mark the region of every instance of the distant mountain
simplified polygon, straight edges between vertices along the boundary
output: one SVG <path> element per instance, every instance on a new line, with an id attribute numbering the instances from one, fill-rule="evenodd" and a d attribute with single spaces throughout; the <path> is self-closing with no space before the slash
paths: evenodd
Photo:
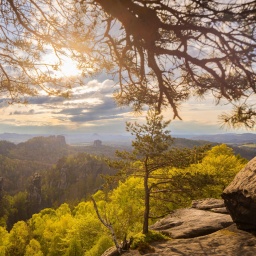
<path id="1" fill-rule="evenodd" d="M 236 144 L 242 144 L 255 143 L 256 145 L 256 134 L 250 133 L 238 134 L 230 133 L 226 133 L 228 134 L 223 134 L 207 135 L 203 135 L 197 136 L 190 138 L 193 140 L 202 140 L 219 143 Z"/>

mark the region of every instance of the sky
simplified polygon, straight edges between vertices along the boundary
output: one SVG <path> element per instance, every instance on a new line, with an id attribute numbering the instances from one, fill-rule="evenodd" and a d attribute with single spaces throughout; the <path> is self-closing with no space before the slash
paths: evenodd
<path id="1" fill-rule="evenodd" d="M 141 116 L 133 114 L 130 107 L 121 107 L 117 106 L 113 98 L 113 92 L 116 88 L 114 81 L 110 80 L 103 74 L 91 79 L 84 79 L 84 86 L 74 87 L 73 94 L 69 99 L 53 96 L 49 96 L 44 93 L 36 97 L 29 99 L 29 104 L 25 105 L 18 104 L 8 105 L 8 99 L 0 98 L 0 133 L 40 134 L 53 134 L 86 133 L 97 133 L 126 134 L 125 127 L 125 122 L 131 122 L 135 121 L 142 122 L 145 120 L 145 112 Z M 208 134 L 256 132 L 255 130 L 238 129 L 240 130 L 221 128 L 218 117 L 221 113 L 229 111 L 232 107 L 223 103 L 216 105 L 212 96 L 208 95 L 202 100 L 194 98 L 182 104 L 179 110 L 179 114 L 183 120 L 172 120 L 169 129 L 173 135 L 193 135 Z M 62 71 L 65 75 L 79 75 L 79 71 L 76 68 L 74 62 L 65 59 Z M 171 108 L 163 112 L 166 119 L 172 119 L 173 114 Z M 45 56 L 46 59 L 53 56 Z"/>
<path id="2" fill-rule="evenodd" d="M 118 107 L 113 98 L 113 92 L 116 88 L 115 82 L 103 75 L 93 79 L 85 79 L 83 86 L 74 87 L 72 96 L 68 99 L 60 97 L 49 96 L 45 94 L 35 97 L 29 99 L 29 104 L 25 105 L 19 104 L 9 105 L 5 99 L 0 99 L 0 133 L 40 134 L 49 134 L 92 133 L 127 134 L 125 130 L 125 122 L 143 122 L 145 119 L 145 112 L 140 115 L 135 115 L 129 107 Z M 221 113 L 228 111 L 231 107 L 225 104 L 215 105 L 212 97 L 209 95 L 203 100 L 195 99 L 191 99 L 180 106 L 179 113 L 183 120 L 172 120 L 168 128 L 173 135 L 193 135 L 210 134 L 255 132 L 255 130 L 248 130 L 242 129 L 238 130 L 221 128 L 218 117 Z M 164 113 L 165 119 L 172 119 L 173 112 L 168 108 Z M 68 72 L 71 68 L 66 67 Z"/>

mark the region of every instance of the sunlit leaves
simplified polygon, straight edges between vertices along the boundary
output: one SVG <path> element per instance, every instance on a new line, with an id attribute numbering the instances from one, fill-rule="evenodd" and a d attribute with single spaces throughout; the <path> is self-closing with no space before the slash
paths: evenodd
<path id="1" fill-rule="evenodd" d="M 11 231 L 10 230 L 9 242 L 7 246 L 6 255 L 10 256 L 12 255 L 13 256 L 24 255 L 25 253 L 26 245 L 28 244 L 29 240 L 29 228 L 27 224 L 23 221 L 18 221 L 20 222 L 15 223 Z"/>
<path id="2" fill-rule="evenodd" d="M 26 247 L 26 250 L 24 256 L 32 256 L 30 255 L 39 256 L 43 256 L 44 254 L 42 253 L 40 244 L 37 240 L 33 239 L 31 239 L 29 243 Z"/>

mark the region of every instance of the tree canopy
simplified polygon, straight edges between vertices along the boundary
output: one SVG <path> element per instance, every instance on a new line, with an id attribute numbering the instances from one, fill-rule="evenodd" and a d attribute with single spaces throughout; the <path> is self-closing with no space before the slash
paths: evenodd
<path id="1" fill-rule="evenodd" d="M 171 106 L 175 117 L 180 119 L 179 104 L 193 96 L 203 96 L 211 93 L 218 104 L 222 99 L 234 105 L 234 112 L 222 115 L 223 122 L 233 125 L 242 124 L 250 128 L 254 127 L 256 114 L 254 101 L 249 99 L 255 97 L 255 59 L 256 32 L 255 34 L 256 6 L 255 1 L 247 0 L 218 1 L 190 0 L 177 1 L 173 0 L 80 0 L 39 0 L 2 0 L 0 8 L 1 15 L 0 22 L 0 90 L 2 94 L 9 94 L 10 101 L 26 101 L 26 95 L 37 95 L 42 89 L 51 94 L 68 95 L 70 88 L 77 80 L 61 76 L 61 66 L 67 55 L 76 60 L 82 75 L 88 75 L 103 71 L 117 77 L 119 86 L 115 94 L 118 103 L 133 106 L 135 110 L 140 110 L 144 104 L 151 105 L 157 102 L 159 110 Z"/>

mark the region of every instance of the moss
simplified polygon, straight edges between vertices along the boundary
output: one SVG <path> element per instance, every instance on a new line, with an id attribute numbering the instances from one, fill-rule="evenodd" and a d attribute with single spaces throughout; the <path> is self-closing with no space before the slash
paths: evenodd
<path id="1" fill-rule="evenodd" d="M 144 251 L 144 250 L 148 250 L 151 248 L 153 249 L 149 244 L 156 241 L 158 241 L 166 240 L 171 239 L 167 237 L 159 232 L 153 231 L 149 231 L 146 235 L 141 233 L 136 234 L 133 238 L 133 241 L 131 247 L 133 249 L 138 249 L 140 252 L 140 249 Z"/>
<path id="2" fill-rule="evenodd" d="M 219 233 L 226 236 L 237 236 L 238 234 L 227 229 L 221 229 L 223 230 L 219 230 L 218 233 Z"/>

